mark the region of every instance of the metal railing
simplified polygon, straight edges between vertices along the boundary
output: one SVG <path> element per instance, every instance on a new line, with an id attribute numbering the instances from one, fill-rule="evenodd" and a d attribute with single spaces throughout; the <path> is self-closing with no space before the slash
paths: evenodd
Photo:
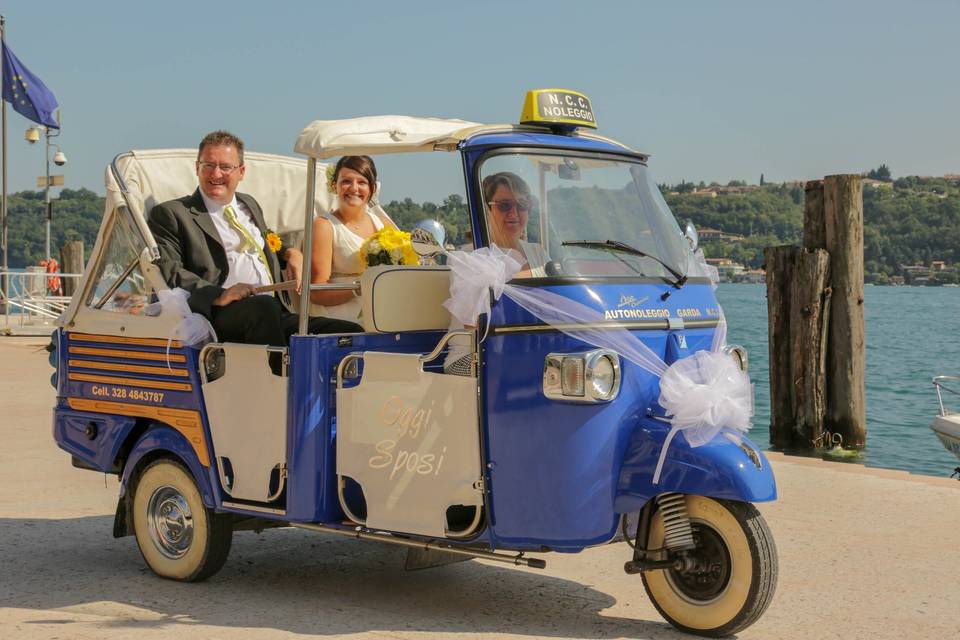
<path id="1" fill-rule="evenodd" d="M 942 392 L 944 391 L 955 396 L 960 396 L 960 377 L 954 376 L 935 376 L 932 380 L 933 384 L 936 388 L 938 400 L 940 408 L 940 415 L 945 416 L 951 412 L 945 409 L 942 397 Z M 948 382 L 952 386 L 947 386 Z"/>
<path id="2" fill-rule="evenodd" d="M 74 274 L 62 273 L 50 274 L 45 271 L 0 271 L 0 308 L 3 312 L 5 328 L 15 322 L 20 327 L 55 321 L 69 306 L 72 297 L 51 293 L 49 286 L 52 276 L 59 278 L 61 287 L 66 279 L 75 281 L 74 291 L 78 287 L 83 274 Z M 1 289 L 6 283 L 6 290 Z"/>

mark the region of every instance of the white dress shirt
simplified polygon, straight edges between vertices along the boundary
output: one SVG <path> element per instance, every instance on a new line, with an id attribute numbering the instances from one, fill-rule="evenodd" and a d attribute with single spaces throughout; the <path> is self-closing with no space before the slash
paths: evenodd
<path id="1" fill-rule="evenodd" d="M 266 266 L 261 260 L 256 248 L 248 248 L 244 251 L 238 251 L 245 244 L 245 239 L 224 215 L 225 206 L 210 200 L 201 190 L 201 196 L 222 241 L 228 262 L 228 275 L 222 286 L 226 288 L 238 283 L 243 283 L 259 286 L 271 284 L 271 279 Z M 254 221 L 251 212 L 234 197 L 230 204 L 233 209 L 239 222 L 248 232 L 259 247 L 264 247 L 264 238 Z M 273 292 L 264 292 L 263 295 L 273 295 Z"/>

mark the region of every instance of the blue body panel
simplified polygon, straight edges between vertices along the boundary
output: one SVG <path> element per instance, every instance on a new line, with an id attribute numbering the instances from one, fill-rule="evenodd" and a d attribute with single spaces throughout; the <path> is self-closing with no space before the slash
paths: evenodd
<path id="1" fill-rule="evenodd" d="M 341 522 L 344 517 L 337 498 L 336 467 L 335 370 L 341 359 L 350 352 L 383 351 L 406 353 L 431 351 L 445 332 L 412 332 L 401 334 L 367 334 L 350 336 L 348 344 L 340 345 L 340 338 L 333 336 L 293 336 L 289 349 L 291 364 L 288 393 L 288 463 L 287 514 L 285 520 L 303 522 Z"/>
<path id="2" fill-rule="evenodd" d="M 59 344 L 60 371 L 57 396 L 109 401 L 194 410 L 199 410 L 202 404 L 197 362 L 198 349 L 186 347 L 175 347 L 168 349 L 157 346 L 144 346 L 96 341 L 87 341 L 73 332 L 61 332 Z M 80 374 L 123 377 L 137 380 L 182 383 L 189 383 L 193 388 L 189 391 L 163 390 L 162 401 L 158 402 L 132 397 L 130 393 L 132 387 L 125 385 L 106 385 L 94 382 L 69 380 L 70 374 Z M 70 360 L 90 361 L 118 365 L 148 365 L 163 368 L 169 364 L 165 361 L 166 355 L 181 356 L 186 360 L 182 363 L 170 362 L 171 367 L 188 369 L 189 377 L 133 372 L 111 372 L 83 366 L 70 366 Z M 120 355 L 120 352 L 141 353 L 160 356 L 165 359 L 150 361 Z M 95 349 L 106 352 L 115 351 L 118 355 L 94 355 L 76 352 L 76 349 Z M 108 393 L 103 395 L 104 387 Z"/>
<path id="3" fill-rule="evenodd" d="M 495 132 L 472 136 L 461 144 L 461 149 L 466 153 L 473 153 L 497 147 L 531 147 L 560 148 L 592 152 L 604 152 L 630 155 L 639 158 L 645 158 L 645 154 L 639 154 L 612 142 L 584 137 L 558 135 L 546 133 L 518 132 L 507 132 L 499 133 Z"/>
<path id="4" fill-rule="evenodd" d="M 484 436 L 487 443 L 491 497 L 492 538 L 497 548 L 532 548 L 541 543 L 559 551 L 573 551 L 614 538 L 621 513 L 638 510 L 652 496 L 668 490 L 742 500 L 767 500 L 775 498 L 775 486 L 768 464 L 758 471 L 739 447 L 725 438 L 692 450 L 681 435 L 673 441 L 659 486 L 651 487 L 653 471 L 669 426 L 647 417 L 663 412 L 657 403 L 658 381 L 655 375 L 621 358 L 622 385 L 619 396 L 610 403 L 581 405 L 548 399 L 542 393 L 543 364 L 546 354 L 576 352 L 596 348 L 556 330 L 497 333 L 496 328 L 541 325 L 532 315 L 505 297 L 494 305 L 491 315 L 491 335 L 484 343 L 482 357 Z M 674 319 L 717 319 L 719 310 L 711 286 L 690 284 L 661 301 L 661 286 L 627 282 L 623 284 L 557 285 L 547 289 L 601 311 L 619 309 L 621 299 L 644 300 L 640 308 L 657 312 Z M 714 334 L 714 328 L 664 329 L 635 330 L 631 332 L 667 364 L 701 349 L 710 349 Z"/>
<path id="5" fill-rule="evenodd" d="M 121 496 L 125 492 L 130 473 L 142 457 L 152 451 L 166 451 L 182 460 L 195 476 L 206 505 L 219 507 L 222 500 L 215 469 L 201 464 L 191 443 L 177 430 L 150 418 L 75 410 L 69 406 L 69 399 L 87 400 L 195 411 L 200 414 L 203 437 L 210 461 L 214 458 L 201 392 L 198 362 L 199 349 L 187 347 L 146 346 L 126 343 L 119 337 L 116 342 L 102 339 L 93 340 L 83 334 L 58 331 L 58 398 L 53 421 L 54 439 L 60 447 L 97 470 L 121 473 Z M 145 366 L 186 370 L 187 376 L 176 376 L 169 370 L 152 373 L 123 370 L 114 371 L 77 363 L 89 362 L 122 367 Z M 71 374 L 90 375 L 130 379 L 132 384 L 119 384 L 70 379 Z M 139 383 L 157 382 L 190 384 L 190 390 L 156 390 Z M 92 441 L 85 435 L 86 427 L 91 422 L 97 426 L 97 437 Z M 149 390 L 163 396 L 141 395 L 142 390 Z"/>
<path id="6" fill-rule="evenodd" d="M 61 448 L 97 470 L 106 473 L 113 471 L 121 448 L 129 435 L 135 427 L 136 419 L 132 417 L 96 413 L 73 411 L 69 409 L 56 410 L 54 425 L 54 438 Z M 87 434 L 88 427 L 94 429 L 95 438 L 91 439 Z"/>
<path id="7" fill-rule="evenodd" d="M 127 459 L 121 478 L 121 496 L 125 495 L 132 471 L 140 460 L 146 455 L 160 451 L 172 454 L 183 462 L 194 477 L 203 502 L 207 507 L 218 508 L 221 498 L 219 490 L 214 491 L 216 481 L 210 469 L 202 466 L 196 456 L 192 447 L 183 435 L 172 428 L 165 425 L 157 424 L 144 433 L 133 447 Z"/>
<path id="8" fill-rule="evenodd" d="M 619 513 L 637 512 L 651 497 L 667 491 L 740 501 L 759 502 L 775 500 L 777 496 L 775 480 L 769 463 L 753 442 L 744 437 L 743 443 L 753 449 L 761 463 L 760 469 L 741 448 L 722 434 L 706 444 L 696 448 L 690 447 L 682 433 L 676 435 L 670 445 L 659 483 L 653 486 L 652 478 L 664 441 L 669 430 L 669 424 L 643 417 L 632 434 L 621 468 L 614 508 Z"/>

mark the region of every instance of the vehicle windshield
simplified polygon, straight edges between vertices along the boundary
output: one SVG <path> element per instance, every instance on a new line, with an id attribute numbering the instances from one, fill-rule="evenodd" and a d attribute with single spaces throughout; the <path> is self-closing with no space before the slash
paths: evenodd
<path id="1" fill-rule="evenodd" d="M 480 166 L 479 174 L 485 207 L 488 243 L 521 251 L 528 265 L 517 277 L 657 277 L 675 281 L 677 277 L 671 271 L 687 274 L 689 246 L 646 166 L 636 161 L 590 155 L 519 152 L 489 156 Z"/>

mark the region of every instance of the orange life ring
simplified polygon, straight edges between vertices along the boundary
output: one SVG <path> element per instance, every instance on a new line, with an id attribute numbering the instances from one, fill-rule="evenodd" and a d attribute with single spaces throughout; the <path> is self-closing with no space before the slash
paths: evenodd
<path id="1" fill-rule="evenodd" d="M 47 260 L 41 262 L 41 266 L 45 266 L 48 275 L 47 282 L 47 291 L 59 295 L 63 295 L 61 280 L 56 274 L 59 272 L 59 265 L 55 258 L 52 257 Z"/>

